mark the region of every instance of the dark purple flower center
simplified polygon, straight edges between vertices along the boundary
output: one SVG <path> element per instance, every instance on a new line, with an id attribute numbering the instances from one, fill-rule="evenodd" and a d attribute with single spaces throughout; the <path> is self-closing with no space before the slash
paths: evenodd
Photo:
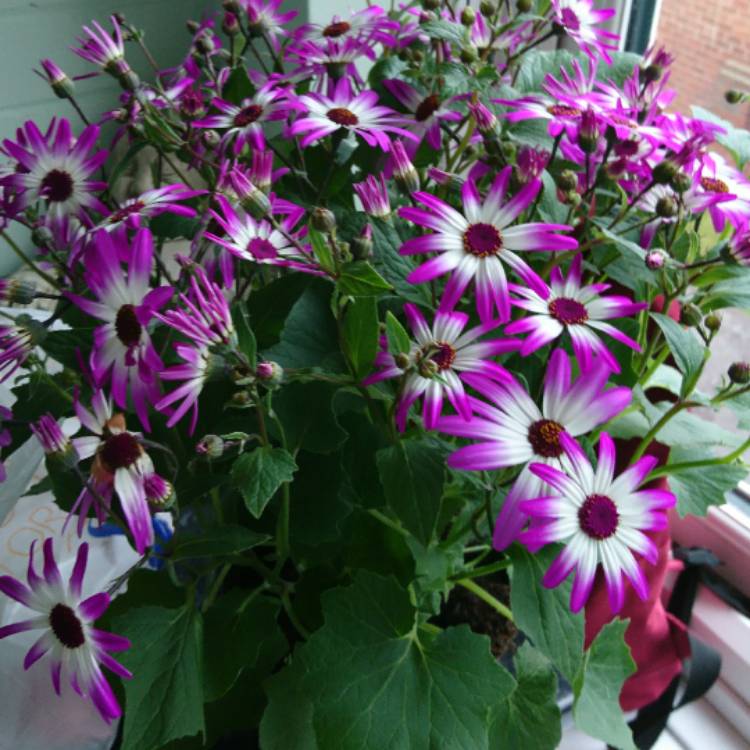
<path id="1" fill-rule="evenodd" d="M 580 21 L 575 12 L 571 9 L 566 7 L 561 10 L 561 18 L 562 24 L 567 30 L 576 31 L 580 30 Z"/>
<path id="2" fill-rule="evenodd" d="M 136 311 L 134 306 L 130 304 L 125 304 L 118 311 L 115 322 L 115 329 L 118 337 L 123 344 L 129 348 L 138 345 L 140 342 L 142 331 L 142 326 L 137 316 Z"/>
<path id="3" fill-rule="evenodd" d="M 549 313 L 561 323 L 564 325 L 579 324 L 585 323 L 589 317 L 585 306 L 576 300 L 562 297 L 553 300 L 548 304 Z"/>
<path id="4" fill-rule="evenodd" d="M 333 122 L 341 126 L 356 126 L 359 122 L 359 118 L 352 112 L 348 109 L 339 107 L 328 110 L 327 117 Z"/>
<path id="5" fill-rule="evenodd" d="M 616 504 L 607 496 L 596 494 L 592 494 L 586 498 L 578 513 L 579 524 L 582 531 L 592 538 L 602 540 L 612 536 L 618 528 L 619 516 Z"/>
<path id="6" fill-rule="evenodd" d="M 241 128 L 253 123 L 256 122 L 263 112 L 263 108 L 256 104 L 251 104 L 241 109 L 233 118 L 233 124 L 237 127 Z"/>
<path id="7" fill-rule="evenodd" d="M 105 468 L 112 474 L 118 469 L 123 468 L 127 468 L 136 462 L 141 457 L 142 449 L 136 438 L 130 433 L 126 431 L 112 435 L 106 439 L 104 446 L 100 449 L 99 457 Z"/>
<path id="8" fill-rule="evenodd" d="M 450 344 L 443 342 L 436 342 L 433 346 L 438 350 L 431 355 L 431 360 L 437 364 L 440 371 L 445 370 L 451 367 L 456 357 L 457 352 Z"/>
<path id="9" fill-rule="evenodd" d="M 256 258 L 261 259 L 266 259 L 275 258 L 277 255 L 277 251 L 274 245 L 268 240 L 257 237 L 250 240 L 247 246 L 247 251 Z"/>
<path id="10" fill-rule="evenodd" d="M 131 215 L 139 213 L 145 206 L 143 202 L 138 200 L 120 208 L 114 212 L 108 217 L 107 221 L 112 224 L 117 223 L 126 219 Z"/>
<path id="11" fill-rule="evenodd" d="M 417 121 L 421 122 L 426 120 L 436 112 L 440 105 L 440 98 L 434 94 L 425 98 L 418 106 L 415 112 L 415 117 Z"/>
<path id="12" fill-rule="evenodd" d="M 564 429 L 562 425 L 552 420 L 543 419 L 535 422 L 529 427 L 528 434 L 528 439 L 532 448 L 537 455 L 548 458 L 558 458 L 563 452 L 559 438 Z"/>
<path id="13" fill-rule="evenodd" d="M 546 110 L 555 117 L 567 117 L 576 118 L 581 116 L 581 110 L 571 106 L 563 105 L 551 105 Z"/>
<path id="14" fill-rule="evenodd" d="M 706 177 L 702 177 L 700 181 L 701 185 L 705 190 L 716 193 L 724 194 L 729 192 L 729 187 L 723 180 Z"/>
<path id="15" fill-rule="evenodd" d="M 50 627 L 57 638 L 66 648 L 73 649 L 80 647 L 85 643 L 85 638 L 83 628 L 81 622 L 74 611 L 69 606 L 59 603 L 52 608 L 49 617 Z"/>
<path id="16" fill-rule="evenodd" d="M 477 223 L 469 226 L 463 236 L 463 243 L 465 251 L 470 254 L 480 257 L 485 257 L 497 254 L 503 247 L 502 237 L 499 230 L 493 225 L 485 223 Z"/>
<path id="17" fill-rule="evenodd" d="M 69 173 L 57 169 L 53 169 L 45 175 L 41 182 L 41 187 L 40 192 L 45 198 L 51 202 L 63 202 L 69 199 L 73 195 L 74 187 L 74 182 L 72 177 Z"/>
<path id="18" fill-rule="evenodd" d="M 345 21 L 338 21 L 330 24 L 323 29 L 322 35 L 326 37 L 333 38 L 339 37 L 347 33 L 351 28 L 351 24 Z"/>

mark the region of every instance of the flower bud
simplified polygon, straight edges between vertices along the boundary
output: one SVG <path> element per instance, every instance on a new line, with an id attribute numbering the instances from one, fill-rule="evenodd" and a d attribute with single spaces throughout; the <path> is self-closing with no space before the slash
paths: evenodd
<path id="1" fill-rule="evenodd" d="M 578 134 L 578 141 L 579 145 L 584 152 L 590 154 L 595 152 L 597 148 L 600 131 L 596 116 L 590 108 L 581 113 L 580 124 Z"/>
<path id="2" fill-rule="evenodd" d="M 742 385 L 747 384 L 750 380 L 750 363 L 746 362 L 736 362 L 731 364 L 727 373 L 729 378 L 732 383 Z"/>
<path id="3" fill-rule="evenodd" d="M 462 25 L 469 27 L 473 25 L 476 19 L 476 13 L 472 7 L 466 5 L 461 13 L 460 20 Z"/>
<path id="4" fill-rule="evenodd" d="M 428 11 L 433 11 L 439 9 L 441 0 L 422 0 L 421 4 L 424 9 Z"/>
<path id="5" fill-rule="evenodd" d="M 688 174 L 681 170 L 674 175 L 674 176 L 670 183 L 671 187 L 678 193 L 681 194 L 688 190 L 692 185 L 692 179 Z"/>
<path id="6" fill-rule="evenodd" d="M 725 94 L 725 100 L 730 104 L 736 104 L 742 102 L 746 96 L 742 92 L 735 90 L 728 90 Z"/>
<path id="7" fill-rule="evenodd" d="M 497 118 L 494 113 L 490 110 L 480 101 L 475 103 L 469 103 L 468 107 L 477 125 L 477 128 L 482 135 L 486 137 L 498 136 L 500 133 L 500 127 Z"/>
<path id="8" fill-rule="evenodd" d="M 710 332 L 715 333 L 719 331 L 721 327 L 722 320 L 721 316 L 715 313 L 711 313 L 704 318 L 704 324 Z"/>
<path id="9" fill-rule="evenodd" d="M 419 189 L 419 176 L 401 141 L 393 141 L 391 149 L 391 155 L 393 162 L 393 177 L 398 187 L 404 194 L 409 195 Z"/>
<path id="10" fill-rule="evenodd" d="M 243 390 L 234 393 L 231 398 L 231 403 L 235 406 L 239 407 L 243 407 L 252 404 L 252 397 L 248 391 Z"/>
<path id="11" fill-rule="evenodd" d="M 256 377 L 267 385 L 272 386 L 280 384 L 283 379 L 284 373 L 283 368 L 277 363 L 273 361 L 263 361 L 258 364 L 256 370 Z"/>
<path id="12" fill-rule="evenodd" d="M 227 11 L 224 15 L 222 22 L 222 30 L 229 36 L 234 36 L 238 34 L 241 29 L 237 15 L 235 13 Z"/>
<path id="13" fill-rule="evenodd" d="M 574 208 L 578 207 L 582 201 L 581 195 L 577 191 L 573 190 L 568 192 L 564 194 L 564 202 Z"/>
<path id="14" fill-rule="evenodd" d="M 315 207 L 311 213 L 311 223 L 314 229 L 325 234 L 331 234 L 336 228 L 336 218 L 332 211 L 324 207 Z"/>
<path id="15" fill-rule="evenodd" d="M 199 440 L 195 449 L 197 453 L 211 459 L 219 458 L 223 455 L 225 447 L 224 441 L 220 436 L 213 434 L 207 434 Z"/>
<path id="16" fill-rule="evenodd" d="M 478 60 L 478 51 L 475 45 L 471 44 L 465 47 L 461 50 L 460 57 L 461 61 L 466 64 L 469 64 Z"/>
<path id="17" fill-rule="evenodd" d="M 46 455 L 61 458 L 65 458 L 71 467 L 77 463 L 77 455 L 69 438 L 62 430 L 58 422 L 51 414 L 47 413 L 41 416 L 36 422 L 32 422 L 30 426 L 32 432 L 38 439 Z"/>
<path id="18" fill-rule="evenodd" d="M 33 283 L 18 280 L 14 278 L 8 279 L 0 279 L 0 302 L 5 302 L 13 304 L 29 304 L 35 299 L 36 287 Z"/>
<path id="19" fill-rule="evenodd" d="M 31 236 L 32 241 L 39 249 L 49 249 L 53 246 L 54 238 L 50 229 L 44 225 L 37 225 L 32 229 Z"/>
<path id="20" fill-rule="evenodd" d="M 578 176 L 573 170 L 565 169 L 558 175 L 555 181 L 556 185 L 561 191 L 566 192 L 575 191 L 578 185 Z"/>
<path id="21" fill-rule="evenodd" d="M 189 18 L 186 22 L 186 28 L 190 34 L 194 34 L 198 32 L 200 28 L 200 24 L 196 21 Z"/>
<path id="22" fill-rule="evenodd" d="M 427 378 L 433 378 L 439 371 L 439 366 L 432 358 L 426 358 L 421 360 L 418 367 L 420 376 Z"/>
<path id="23" fill-rule="evenodd" d="M 530 13 L 534 6 L 534 0 L 517 0 L 516 4 L 516 8 L 519 13 Z"/>
<path id="24" fill-rule="evenodd" d="M 49 84 L 56 96 L 63 99 L 72 97 L 75 91 L 75 87 L 73 82 L 62 69 L 60 69 L 51 59 L 42 59 L 41 63 L 44 73 Z"/>
<path id="25" fill-rule="evenodd" d="M 408 354 L 403 352 L 399 352 L 394 355 L 394 360 L 397 367 L 402 370 L 406 370 L 410 364 L 410 359 Z"/>
<path id="26" fill-rule="evenodd" d="M 654 64 L 652 64 L 640 69 L 643 79 L 647 83 L 651 83 L 659 80 L 663 74 L 663 70 L 661 66 Z"/>
<path id="27" fill-rule="evenodd" d="M 374 246 L 372 238 L 372 227 L 368 223 L 363 229 L 359 236 L 353 238 L 350 246 L 353 258 L 357 260 L 365 260 L 371 257 Z"/>
<path id="28" fill-rule="evenodd" d="M 680 311 L 680 323 L 689 327 L 695 327 L 699 325 L 703 319 L 703 315 L 700 309 L 695 305 L 691 303 L 682 304 Z"/>
<path id="29" fill-rule="evenodd" d="M 123 90 L 131 92 L 135 92 L 140 86 L 140 80 L 137 74 L 132 69 L 128 68 L 128 69 L 119 73 L 116 77 L 118 82 Z"/>
<path id="30" fill-rule="evenodd" d="M 202 33 L 197 36 L 194 42 L 195 48 L 201 53 L 205 55 L 210 55 L 215 49 L 214 41 L 210 33 Z"/>
<path id="31" fill-rule="evenodd" d="M 666 262 L 666 256 L 663 251 L 656 249 L 646 253 L 645 258 L 645 264 L 649 270 L 657 270 L 663 268 Z"/>
<path id="32" fill-rule="evenodd" d="M 656 204 L 655 211 L 656 215 L 662 218 L 673 218 L 677 213 L 678 209 L 676 201 L 670 196 L 666 195 L 659 198 Z"/>
<path id="33" fill-rule="evenodd" d="M 167 509 L 173 505 L 176 499 L 173 485 L 168 481 L 159 475 L 154 473 L 146 478 L 143 485 L 146 500 L 153 510 L 158 511 Z"/>
<path id="34" fill-rule="evenodd" d="M 678 170 L 677 165 L 670 159 L 665 159 L 655 166 L 652 173 L 652 178 L 656 184 L 669 184 L 672 180 Z"/>
<path id="35" fill-rule="evenodd" d="M 225 11 L 232 13 L 238 16 L 242 13 L 243 8 L 241 3 L 237 0 L 223 0 L 222 5 Z"/>
<path id="36" fill-rule="evenodd" d="M 497 11 L 497 6 L 493 3 L 488 0 L 483 0 L 480 4 L 480 12 L 485 18 L 489 18 L 493 16 Z"/>
<path id="37" fill-rule="evenodd" d="M 238 170 L 233 170 L 230 178 L 234 189 L 243 208 L 249 213 L 257 219 L 259 219 L 269 214 L 271 210 L 271 204 L 267 195 L 256 187 L 243 173 Z"/>
<path id="38" fill-rule="evenodd" d="M 212 129 L 207 129 L 203 131 L 201 138 L 205 146 L 206 146 L 210 149 L 216 148 L 221 141 L 221 137 L 218 132 Z"/>

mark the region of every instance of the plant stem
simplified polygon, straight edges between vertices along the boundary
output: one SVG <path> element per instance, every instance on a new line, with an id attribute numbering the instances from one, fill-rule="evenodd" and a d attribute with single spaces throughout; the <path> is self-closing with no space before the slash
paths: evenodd
<path id="1" fill-rule="evenodd" d="M 462 580 L 483 577 L 502 570 L 509 568 L 512 564 L 510 559 L 504 559 L 494 563 L 472 569 L 462 571 L 461 573 L 457 574 L 455 578 L 460 582 Z"/>
<path id="2" fill-rule="evenodd" d="M 465 588 L 473 593 L 479 598 L 490 606 L 509 621 L 513 622 L 513 616 L 511 610 L 504 604 L 497 599 L 484 589 L 468 578 L 464 578 L 456 581 L 457 584 Z"/>
<path id="3" fill-rule="evenodd" d="M 649 474 L 646 481 L 648 481 L 695 468 L 699 468 L 717 465 L 725 465 L 731 463 L 741 456 L 750 446 L 750 437 L 732 452 L 722 457 L 672 464 L 656 468 Z"/>
<path id="4" fill-rule="evenodd" d="M 35 273 L 47 283 L 56 289 L 60 289 L 56 280 L 40 269 L 36 265 L 31 258 L 29 258 L 13 239 L 9 235 L 5 230 L 0 230 L 0 234 L 10 247 L 16 256 Z"/>
<path id="5" fill-rule="evenodd" d="M 661 429 L 675 416 L 681 411 L 687 408 L 700 405 L 698 403 L 689 401 L 678 401 L 666 412 L 662 416 L 641 440 L 632 457 L 631 464 L 642 457 L 651 442 Z"/>
<path id="6" fill-rule="evenodd" d="M 397 523 L 381 512 L 376 509 L 369 509 L 368 512 L 371 516 L 401 535 L 406 537 L 410 536 L 409 532 Z"/>

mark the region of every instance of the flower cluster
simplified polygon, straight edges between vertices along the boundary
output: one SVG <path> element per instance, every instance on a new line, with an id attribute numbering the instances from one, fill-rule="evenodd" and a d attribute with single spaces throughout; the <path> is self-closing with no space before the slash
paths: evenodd
<path id="1" fill-rule="evenodd" d="M 417 643 L 426 659 L 438 638 L 425 623 L 454 587 L 483 576 L 485 556 L 495 572 L 507 566 L 511 544 L 535 554 L 548 545 L 560 546 L 540 585 L 554 588 L 574 572 L 570 609 L 583 609 L 597 585 L 606 586 L 613 614 L 624 609 L 630 592 L 645 600 L 657 552 L 653 533 L 665 529 L 676 496 L 653 480 L 676 470 L 737 460 L 748 443 L 718 459 L 713 444 L 699 457 L 681 447 L 678 420 L 665 440 L 678 457 L 667 458 L 652 446 L 675 416 L 692 438 L 694 402 L 717 407 L 748 393 L 747 363 L 736 362 L 718 393 L 690 400 L 721 322 L 714 310 L 745 302 L 750 264 L 750 180 L 712 145 L 736 143 L 715 122 L 670 111 L 669 53 L 652 48 L 630 72 L 607 25 L 615 11 L 585 0 L 532 3 L 481 2 L 479 10 L 436 0 L 386 10 L 374 5 L 323 24 L 295 25 L 279 0 L 224 0 L 221 10 L 189 23 L 190 50 L 177 66 L 159 70 L 139 29 L 121 16 L 85 27 L 74 53 L 122 87 L 117 107 L 79 128 L 62 115 L 47 123 L 26 122 L 0 146 L 0 236 L 39 278 L 39 288 L 3 281 L 0 296 L 10 306 L 51 299 L 55 311 L 43 322 L 9 307 L 0 326 L 0 378 L 18 398 L 12 414 L 3 408 L 0 448 L 14 447 L 34 435 L 44 450 L 49 481 L 73 536 L 125 535 L 142 561 L 123 578 L 157 577 L 186 598 L 169 622 L 191 622 L 178 636 L 187 653 L 209 628 L 244 629 L 245 616 L 281 615 L 291 647 L 329 618 L 327 587 L 357 581 L 357 567 L 412 578 L 403 594 L 409 616 L 382 617 L 404 643 Z M 129 679 L 130 673 L 109 656 L 129 643 L 93 627 L 109 603 L 109 593 L 82 595 L 88 545 L 80 542 L 70 579 L 64 585 L 49 537 L 43 544 L 43 577 L 37 574 L 32 544 L 26 582 L 0 576 L 0 590 L 34 615 L 0 628 L 0 639 L 28 630 L 43 631 L 24 659 L 25 669 L 46 656 L 57 693 L 63 676 L 111 722 L 121 711 L 100 667 Z M 42 60 L 42 78 L 81 115 L 74 81 L 52 60 Z M 152 82 L 140 81 L 127 58 L 136 43 L 158 70 Z M 211 701 L 231 695 L 238 672 L 211 675 Z M 382 524 L 382 552 L 355 548 L 372 524 Z M 576 51 L 543 52 L 542 41 L 566 34 Z M 110 127 L 126 149 L 102 144 Z M 14 239 L 25 230 L 34 259 Z M 408 566 L 380 558 L 414 556 Z M 275 651 L 265 673 L 284 662 Z M 538 88 L 528 84 L 543 69 Z"/>

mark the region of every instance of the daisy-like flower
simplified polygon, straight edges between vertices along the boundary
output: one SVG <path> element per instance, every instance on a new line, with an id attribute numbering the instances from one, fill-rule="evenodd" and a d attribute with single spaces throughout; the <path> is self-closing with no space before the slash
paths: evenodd
<path id="1" fill-rule="evenodd" d="M 160 371 L 161 380 L 174 381 L 183 381 L 181 385 L 158 401 L 154 407 L 161 411 L 167 410 L 178 401 L 182 401 L 169 418 L 167 426 L 172 427 L 192 408 L 190 432 L 194 431 L 198 414 L 198 397 L 210 373 L 211 347 L 236 345 L 236 335 L 229 306 L 219 287 L 210 281 L 202 267 L 191 264 L 190 290 L 188 295 L 180 293 L 180 300 L 183 306 L 182 310 L 169 310 L 157 316 L 160 320 L 188 338 L 192 344 L 176 343 L 175 350 L 184 362 Z"/>
<path id="2" fill-rule="evenodd" d="M 76 55 L 100 67 L 107 72 L 118 77 L 130 73 L 130 67 L 125 60 L 125 50 L 120 25 L 115 15 L 110 17 L 114 31 L 113 35 L 109 33 L 96 21 L 92 21 L 93 29 L 88 26 L 82 26 L 86 36 L 78 39 L 80 46 L 71 48 Z"/>
<path id="3" fill-rule="evenodd" d="M 91 152 L 99 135 L 99 128 L 94 125 L 87 126 L 77 139 L 73 137 L 69 121 L 64 118 L 52 121 L 47 132 L 43 135 L 33 121 L 27 121 L 17 135 L 17 141 L 6 139 L 3 143 L 4 151 L 19 164 L 13 173 L 0 177 L 0 183 L 13 189 L 20 194 L 21 209 L 41 199 L 46 202 L 48 217 L 59 218 L 67 214 L 84 214 L 84 209 L 92 209 L 104 215 L 109 211 L 95 196 L 94 192 L 105 188 L 107 184 L 90 178 L 106 159 L 107 151 Z"/>
<path id="4" fill-rule="evenodd" d="M 624 296 L 602 296 L 601 293 L 609 288 L 609 284 L 582 285 L 582 257 L 578 253 L 571 264 L 567 278 L 563 277 L 558 267 L 551 272 L 551 285 L 540 293 L 535 290 L 514 286 L 513 291 L 520 299 L 513 299 L 513 304 L 529 312 L 528 316 L 509 324 L 505 330 L 507 334 L 530 333 L 520 349 L 521 355 L 526 356 L 559 337 L 567 330 L 570 337 L 575 355 L 582 370 L 589 370 L 594 356 L 600 357 L 613 372 L 620 372 L 620 364 L 598 336 L 599 331 L 606 334 L 636 351 L 640 351 L 639 344 L 607 321 L 612 318 L 632 315 L 647 307 L 646 303 L 633 302 Z"/>
<path id="5" fill-rule="evenodd" d="M 501 323 L 510 318 L 510 302 L 504 262 L 526 283 L 542 292 L 547 287 L 536 273 L 519 257 L 518 252 L 566 250 L 577 247 L 576 239 L 555 233 L 572 229 L 566 225 L 532 223 L 510 226 L 513 221 L 532 203 L 541 186 L 540 179 L 532 179 L 510 200 L 504 200 L 513 168 L 507 166 L 496 178 L 486 198 L 482 201 L 472 178 L 466 179 L 461 188 L 463 214 L 427 192 L 415 192 L 412 197 L 430 210 L 405 206 L 399 209 L 400 216 L 416 224 L 432 229 L 434 233 L 406 240 L 399 253 L 404 255 L 430 253 L 438 254 L 411 272 L 407 280 L 413 283 L 423 283 L 449 272 L 453 272 L 442 295 L 441 309 L 452 310 L 473 278 L 475 281 L 477 309 L 482 322 L 490 322 L 496 309 Z"/>
<path id="6" fill-rule="evenodd" d="M 256 219 L 241 209 L 235 210 L 229 201 L 222 195 L 216 195 L 222 213 L 211 210 L 211 213 L 217 223 L 227 236 L 223 238 L 209 232 L 205 232 L 205 237 L 241 259 L 260 263 L 287 267 L 313 274 L 321 273 L 317 267 L 308 246 L 301 244 L 301 235 L 295 232 L 295 227 L 304 214 L 304 209 L 277 198 L 271 199 L 271 214 L 283 216 L 279 223 L 284 234 L 266 219 Z M 297 245 L 290 241 L 289 237 L 299 240 Z"/>
<path id="7" fill-rule="evenodd" d="M 494 339 L 478 341 L 481 336 L 498 327 L 498 322 L 485 323 L 463 332 L 469 318 L 465 313 L 444 311 L 436 313 L 432 328 L 415 305 L 406 303 L 404 310 L 415 339 L 408 354 L 404 353 L 399 362 L 387 350 L 387 342 L 374 362 L 380 370 L 367 378 L 363 384 L 368 385 L 387 379 L 405 376 L 396 411 L 396 422 L 401 431 L 405 430 L 408 411 L 416 400 L 423 396 L 423 420 L 426 429 L 434 429 L 442 410 L 445 396 L 462 417 L 458 418 L 467 421 L 471 418 L 471 407 L 460 378 L 468 378 L 468 373 L 477 373 L 495 378 L 506 379 L 510 377 L 505 369 L 489 358 L 518 349 L 518 342 L 510 339 Z"/>
<path id="8" fill-rule="evenodd" d="M 564 133 L 573 141 L 576 135 L 578 124 L 585 105 L 561 100 L 540 94 L 531 96 L 520 97 L 516 99 L 492 99 L 493 102 L 511 109 L 502 115 L 509 121 L 513 123 L 531 119 L 543 119 L 549 121 L 548 132 L 551 137 L 555 138 Z"/>
<path id="9" fill-rule="evenodd" d="M 383 80 L 383 84 L 413 118 L 413 122 L 409 122 L 409 128 L 420 141 L 424 138 L 433 149 L 441 149 L 441 122 L 456 122 L 461 120 L 462 116 L 459 112 L 448 109 L 445 103 L 437 93 L 424 94 L 405 81 L 398 79 Z M 413 146 L 412 153 L 416 150 L 416 145 Z"/>
<path id="10" fill-rule="evenodd" d="M 745 266 L 750 266 L 750 226 L 746 218 L 744 221 L 740 223 L 729 243 L 727 250 L 728 254 L 737 264 Z"/>
<path id="11" fill-rule="evenodd" d="M 302 148 L 341 129 L 345 132 L 352 132 L 361 137 L 369 146 L 379 147 L 384 151 L 390 150 L 390 141 L 388 133 L 394 133 L 414 141 L 418 137 L 401 127 L 406 121 L 390 108 L 377 105 L 378 98 L 375 92 L 366 90 L 354 95 L 348 78 L 342 78 L 334 86 L 329 96 L 318 93 L 313 93 L 299 97 L 299 102 L 308 113 L 292 123 L 288 131 L 291 136 L 303 135 L 300 141 Z"/>
<path id="12" fill-rule="evenodd" d="M 564 350 L 558 349 L 551 356 L 546 372 L 541 409 L 517 380 L 508 378 L 495 382 L 479 375 L 467 375 L 464 381 L 491 403 L 470 397 L 469 402 L 474 414 L 470 422 L 454 416 L 445 416 L 438 421 L 437 428 L 444 433 L 479 441 L 456 450 L 448 459 L 448 465 L 459 470 L 491 470 L 522 465 L 523 469 L 510 491 L 498 516 L 493 537 L 495 549 L 504 549 L 516 539 L 528 519 L 518 506 L 522 501 L 542 494 L 543 484 L 528 468 L 529 462 L 536 461 L 562 468 L 563 450 L 559 439 L 562 433 L 577 437 L 606 422 L 627 407 L 631 398 L 631 390 L 625 387 L 605 388 L 611 371 L 600 364 L 585 372 L 572 383 L 570 360 Z"/>
<path id="13" fill-rule="evenodd" d="M 0 627 L 0 639 L 25 631 L 44 631 L 25 655 L 23 664 L 25 671 L 47 654 L 50 663 L 52 684 L 56 692 L 60 696 L 62 679 L 67 679 L 75 691 L 92 702 L 105 722 L 110 723 L 122 713 L 116 698 L 102 671 L 101 666 L 123 678 L 130 679 L 133 675 L 107 653 L 128 650 L 131 644 L 126 638 L 97 629 L 93 624 L 109 607 L 110 597 L 104 591 L 83 599 L 82 586 L 88 560 L 88 544 L 84 543 L 79 546 L 73 570 L 67 584 L 63 582 L 55 559 L 52 538 L 45 538 L 43 546 L 44 563 L 42 577 L 37 573 L 34 562 L 35 541 L 31 543 L 26 584 L 11 576 L 0 576 L 0 591 L 33 612 L 33 617 Z"/>
<path id="14" fill-rule="evenodd" d="M 271 82 L 264 84 L 252 97 L 245 99 L 238 105 L 216 98 L 212 102 L 212 106 L 220 112 L 194 122 L 193 125 L 198 128 L 213 128 L 225 131 L 222 140 L 223 145 L 234 141 L 234 152 L 238 154 L 247 143 L 254 149 L 261 150 L 265 148 L 265 139 L 262 127 L 262 122 L 284 120 L 294 108 L 287 95 L 287 91 Z"/>
<path id="15" fill-rule="evenodd" d="M 31 423 L 30 428 L 41 444 L 45 454 L 57 456 L 68 456 L 75 457 L 71 442 L 69 438 L 63 431 L 57 420 L 49 413 L 43 415 L 35 422 Z"/>
<path id="16" fill-rule="evenodd" d="M 141 217 L 152 217 L 167 212 L 186 217 L 193 217 L 197 214 L 193 208 L 183 205 L 177 201 L 184 201 L 204 193 L 204 191 L 191 190 L 180 184 L 164 186 L 149 190 L 134 198 L 127 199 L 119 207 L 103 220 L 100 227 L 109 232 L 123 225 L 131 229 L 139 229 Z"/>
<path id="17" fill-rule="evenodd" d="M 396 40 L 392 32 L 399 30 L 399 23 L 388 18 L 387 12 L 377 4 L 357 11 L 353 11 L 346 19 L 336 14 L 328 25 L 310 24 L 300 27 L 298 34 L 309 38 L 328 39 L 337 39 L 353 37 L 361 40 L 376 41 L 388 46 L 392 46 Z"/>
<path id="18" fill-rule="evenodd" d="M 34 350 L 35 342 L 34 332 L 38 329 L 38 324 L 34 325 L 34 321 L 29 318 L 27 326 L 25 319 L 29 316 L 17 316 L 15 321 L 11 323 L 0 325 L 0 382 L 4 382 L 12 376 Z"/>
<path id="19" fill-rule="evenodd" d="M 598 9 L 594 8 L 594 0 L 552 0 L 552 13 L 553 21 L 565 30 L 565 31 L 587 55 L 594 59 L 598 55 L 608 63 L 612 65 L 612 60 L 609 54 L 609 50 L 617 50 L 618 35 L 601 28 L 597 28 L 597 24 L 601 24 L 607 21 L 615 15 L 615 8 Z"/>
<path id="20" fill-rule="evenodd" d="M 91 404 L 93 412 L 88 411 L 76 397 L 73 406 L 81 425 L 93 434 L 72 439 L 73 446 L 82 461 L 94 456 L 89 481 L 80 494 L 70 512 L 69 518 L 78 513 L 77 530 L 81 536 L 89 511 L 93 508 L 100 523 L 105 521 L 107 512 L 111 507 L 113 492 L 116 494 L 139 554 L 143 554 L 153 543 L 153 532 L 149 507 L 147 500 L 146 484 L 155 473 L 152 460 L 143 447 L 140 434 L 127 431 L 125 417 L 119 413 L 113 413 L 112 404 L 99 389 L 92 396 Z"/>
<path id="21" fill-rule="evenodd" d="M 115 401 L 120 408 L 126 409 L 128 390 L 132 396 L 135 410 L 144 427 L 149 430 L 148 405 L 156 400 L 159 390 L 155 374 L 164 366 L 151 341 L 147 327 L 155 312 L 163 306 L 172 295 L 172 287 L 166 286 L 151 289 L 149 279 L 152 267 L 153 251 L 152 234 L 146 229 L 139 229 L 130 247 L 124 234 L 112 234 L 102 231 L 96 232 L 93 248 L 89 249 L 89 262 L 86 267 L 85 278 L 90 290 L 99 299 L 91 300 L 68 292 L 67 297 L 86 313 L 105 322 L 94 331 L 94 345 L 89 362 L 98 386 L 111 378 L 111 390 Z M 122 258 L 128 258 L 128 272 L 125 278 L 121 265 Z"/>
<path id="22" fill-rule="evenodd" d="M 371 216 L 376 217 L 385 217 L 390 215 L 391 210 L 387 188 L 384 176 L 381 172 L 378 179 L 373 175 L 369 175 L 365 181 L 352 185 L 355 191 L 359 197 L 365 212 Z"/>
<path id="23" fill-rule="evenodd" d="M 644 456 L 618 476 L 614 477 L 616 456 L 614 443 L 607 433 L 602 433 L 599 440 L 598 463 L 595 471 L 577 442 L 563 433 L 560 440 L 569 462 L 569 468 L 564 472 L 550 465 L 532 463 L 531 470 L 559 494 L 523 501 L 520 507 L 537 521 L 519 536 L 523 542 L 535 550 L 548 543 L 563 542 L 565 547 L 546 572 L 542 582 L 547 587 L 557 587 L 575 568 L 576 574 L 572 589 L 570 607 L 576 613 L 584 606 L 591 592 L 597 568 L 601 563 L 613 613 L 620 612 L 624 602 L 624 577 L 629 580 L 639 597 L 645 601 L 648 597 L 648 583 L 634 552 L 653 564 L 658 558 L 658 549 L 644 532 L 660 530 L 667 527 L 666 510 L 677 502 L 671 492 L 661 489 L 638 489 L 658 461 L 654 456 Z"/>
<path id="24" fill-rule="evenodd" d="M 291 61 L 292 57 L 299 65 L 292 75 L 297 76 L 317 74 L 320 78 L 318 84 L 322 89 L 326 83 L 326 76 L 330 76 L 330 80 L 335 81 L 345 76 L 349 76 L 361 86 L 364 82 L 357 69 L 356 62 L 359 58 L 364 57 L 374 61 L 376 57 L 375 50 L 366 42 L 353 37 L 340 40 L 326 39 L 322 43 L 306 40 L 287 48 L 286 55 Z"/>
<path id="25" fill-rule="evenodd" d="M 259 32 L 267 37 L 276 51 L 280 49 L 279 36 L 287 36 L 289 32 L 283 26 L 290 22 L 299 14 L 295 9 L 284 13 L 278 11 L 284 0 L 242 0 L 247 15 L 249 30 Z"/>
<path id="26" fill-rule="evenodd" d="M 727 162 L 721 155 L 712 152 L 709 159 L 704 160 L 700 176 L 696 175 L 696 192 L 710 196 L 714 196 L 718 199 L 708 207 L 715 230 L 719 232 L 723 231 L 727 221 L 733 226 L 738 227 L 750 216 L 750 181 L 738 170 Z"/>

